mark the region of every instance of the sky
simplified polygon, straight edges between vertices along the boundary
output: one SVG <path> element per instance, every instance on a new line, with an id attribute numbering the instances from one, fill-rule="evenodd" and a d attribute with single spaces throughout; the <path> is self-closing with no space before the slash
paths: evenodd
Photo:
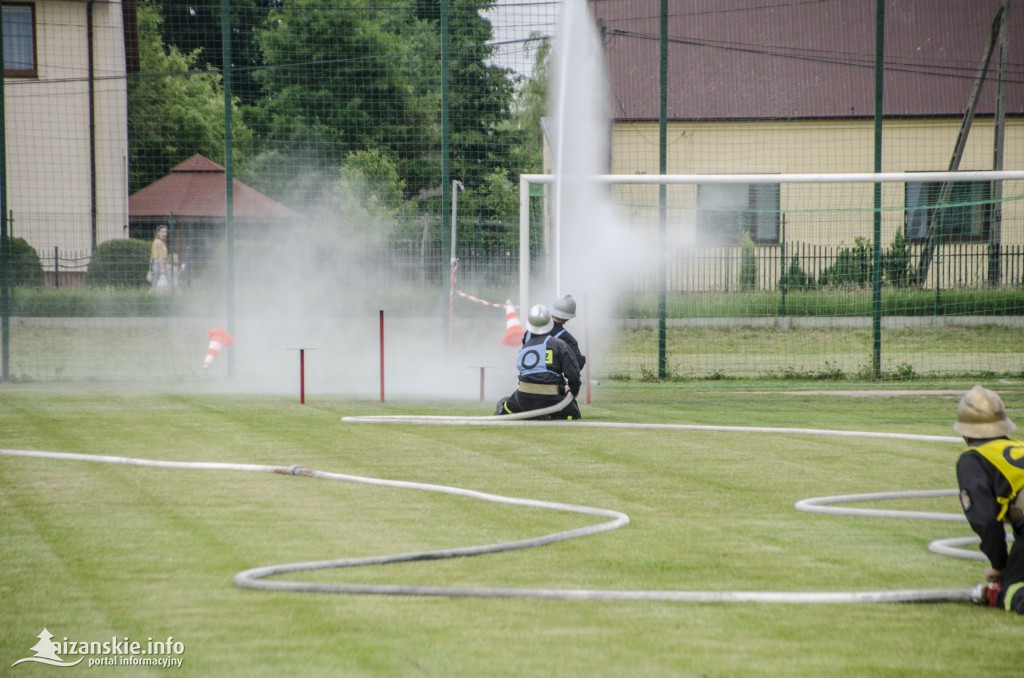
<path id="1" fill-rule="evenodd" d="M 538 32 L 550 37 L 554 33 L 560 6 L 559 0 L 497 0 L 493 9 L 484 14 L 493 25 L 493 41 L 498 48 L 496 57 L 493 61 L 498 65 L 509 68 L 528 76 L 532 70 L 533 58 L 533 51 L 526 42 L 531 33 Z"/>

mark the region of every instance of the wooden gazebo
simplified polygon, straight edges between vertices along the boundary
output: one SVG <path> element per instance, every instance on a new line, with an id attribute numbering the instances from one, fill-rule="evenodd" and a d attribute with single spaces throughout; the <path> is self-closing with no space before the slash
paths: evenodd
<path id="1" fill-rule="evenodd" d="M 181 260 L 193 267 L 202 268 L 224 237 L 226 221 L 226 175 L 224 167 L 197 153 L 172 168 L 170 173 L 129 196 L 129 230 L 131 237 L 150 239 L 158 226 L 167 225 L 170 231 L 170 248 Z M 232 184 L 233 222 L 240 228 L 236 233 L 245 237 L 266 235 L 271 229 L 289 225 L 302 218 L 300 214 L 234 178 Z"/>

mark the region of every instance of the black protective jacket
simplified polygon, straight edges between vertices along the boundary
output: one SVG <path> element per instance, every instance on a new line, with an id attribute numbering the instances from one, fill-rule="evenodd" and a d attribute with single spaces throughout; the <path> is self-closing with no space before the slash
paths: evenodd
<path id="1" fill-rule="evenodd" d="M 980 549 L 988 558 L 993 568 L 1001 570 L 1007 568 L 1008 554 L 1004 522 L 1010 523 L 1017 539 L 1024 538 L 1024 517 L 1007 509 L 1007 505 L 1020 488 L 1015 489 L 1007 475 L 976 448 L 994 444 L 997 449 L 1005 448 L 1019 451 L 1021 443 L 1007 438 L 1000 438 L 989 441 L 973 441 L 973 447 L 962 453 L 958 460 L 956 468 L 962 506 L 971 528 L 981 539 Z M 1024 462 L 1013 455 L 1009 455 L 1010 469 Z"/>
<path id="2" fill-rule="evenodd" d="M 551 332 L 554 336 L 564 341 L 571 348 L 575 355 L 578 367 L 582 373 L 586 362 L 586 357 L 582 354 L 577 340 L 565 327 L 563 323 L 555 322 L 553 330 Z"/>

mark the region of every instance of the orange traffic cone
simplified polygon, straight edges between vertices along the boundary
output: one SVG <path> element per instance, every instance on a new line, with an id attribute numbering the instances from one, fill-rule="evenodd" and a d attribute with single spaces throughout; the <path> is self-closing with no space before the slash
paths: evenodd
<path id="1" fill-rule="evenodd" d="M 217 356 L 222 348 L 229 346 L 235 343 L 234 338 L 225 330 L 221 328 L 208 330 L 208 335 L 210 340 L 206 357 L 204 362 L 203 369 L 208 369 L 210 365 Z"/>
<path id="2" fill-rule="evenodd" d="M 518 315 L 510 300 L 507 300 L 505 307 L 506 311 L 506 332 L 500 344 L 516 348 L 521 347 L 524 334 L 524 329 L 519 320 Z"/>

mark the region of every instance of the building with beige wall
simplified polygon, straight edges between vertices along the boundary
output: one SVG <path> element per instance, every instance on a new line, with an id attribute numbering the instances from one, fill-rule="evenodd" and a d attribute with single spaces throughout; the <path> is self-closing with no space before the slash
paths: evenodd
<path id="1" fill-rule="evenodd" d="M 89 257 L 98 242 L 128 236 L 127 137 L 127 85 L 123 2 L 116 1 L 36 0 L 29 2 L 3 2 L 5 51 L 4 103 L 7 172 L 5 178 L 12 235 L 24 238 L 43 256 L 53 256 L 54 247 L 59 249 L 61 257 Z"/>
<path id="2" fill-rule="evenodd" d="M 874 171 L 878 3 L 861 0 L 833 0 L 817 3 L 767 3 L 754 0 L 668 0 L 665 174 L 869 173 Z M 1024 55 L 1024 4 L 1017 0 L 885 0 L 884 9 L 881 172 L 936 172 L 950 170 L 959 134 L 967 136 L 956 170 L 1024 170 L 1024 80 L 1020 76 Z M 787 243 L 842 247 L 873 238 L 873 184 L 856 185 L 679 186 L 667 189 L 668 236 L 673 245 L 735 247 L 745 232 L 763 249 Z M 660 174 L 660 1 L 654 0 L 589 3 L 603 38 L 611 113 L 610 174 Z M 951 200 L 957 206 L 941 211 L 962 220 L 943 235 L 940 246 L 966 251 L 1024 245 L 1024 181 L 1006 181 L 1001 211 L 989 202 L 996 187 L 987 182 L 954 184 Z M 913 182 L 883 185 L 881 246 L 902 234 L 915 246 L 923 247 L 931 213 L 923 207 L 936 202 L 942 184 Z M 658 228 L 658 188 L 634 185 L 614 189 L 638 228 Z M 981 268 L 955 279 L 986 277 Z M 971 123 L 962 127 L 973 103 Z M 1005 137 L 997 144 L 996 129 Z"/>
<path id="3" fill-rule="evenodd" d="M 813 121 L 673 122 L 668 125 L 667 174 L 701 174 L 860 173 L 871 172 L 874 137 L 873 121 L 844 120 Z M 856 237 L 871 237 L 873 225 L 872 211 L 873 184 L 812 185 L 780 185 L 779 211 L 787 217 L 786 237 L 803 242 L 825 244 L 851 244 Z M 944 172 L 957 139 L 960 121 L 951 119 L 885 120 L 882 158 L 904 156 L 904 162 L 883 165 L 882 172 Z M 658 175 L 659 163 L 656 122 L 624 122 L 613 124 L 610 174 L 622 175 Z M 991 117 L 973 123 L 961 171 L 992 170 L 994 127 Z M 888 242 L 905 226 L 906 184 L 886 183 L 883 187 L 883 242 Z M 669 187 L 669 211 L 680 216 L 673 225 L 685 235 L 695 239 L 696 186 Z M 656 219 L 657 187 L 647 185 L 619 189 L 624 204 L 631 205 L 638 221 Z M 1024 117 L 1007 121 L 1004 169 L 1024 169 Z M 1017 199 L 1005 203 L 1002 218 L 1002 242 L 1024 244 L 1024 201 Z M 849 149 L 849 154 L 830 161 L 814 155 L 813 149 L 840 145 Z M 1006 182 L 1006 195 L 1022 196 L 1024 181 Z M 806 154 L 796 157 L 785 149 L 808 149 Z M 825 224 L 815 216 L 830 213 L 831 219 Z M 912 148 L 920 151 L 911 156 L 904 151 Z M 742 158 L 732 154 L 743 148 Z"/>

